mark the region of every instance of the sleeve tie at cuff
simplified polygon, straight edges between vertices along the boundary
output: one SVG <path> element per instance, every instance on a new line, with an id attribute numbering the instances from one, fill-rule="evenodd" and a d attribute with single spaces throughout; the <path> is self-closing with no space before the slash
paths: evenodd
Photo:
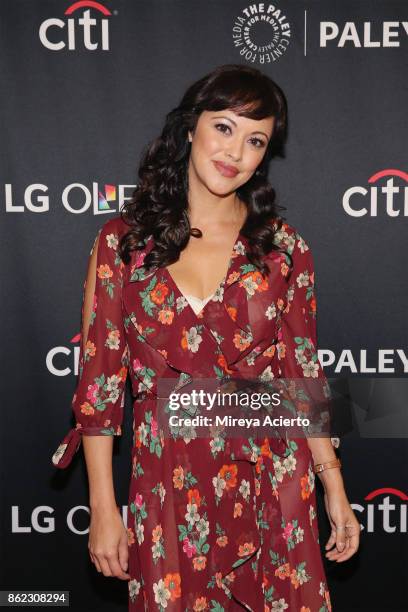
<path id="1" fill-rule="evenodd" d="M 67 467 L 71 462 L 73 457 L 79 448 L 81 443 L 81 428 L 72 428 L 68 433 L 63 439 L 57 449 L 54 453 L 52 457 L 52 461 L 53 465 L 57 467 L 62 469 Z"/>
<path id="2" fill-rule="evenodd" d="M 71 429 L 63 439 L 52 457 L 52 462 L 54 466 L 62 469 L 67 467 L 71 462 L 73 457 L 80 447 L 83 435 L 90 436 L 119 436 L 123 433 L 120 424 L 119 425 L 107 427 L 91 426 L 84 427 L 82 426 Z"/>

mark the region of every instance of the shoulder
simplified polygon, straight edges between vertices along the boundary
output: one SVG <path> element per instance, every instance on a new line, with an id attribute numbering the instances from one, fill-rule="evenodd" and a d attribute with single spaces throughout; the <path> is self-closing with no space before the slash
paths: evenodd
<path id="1" fill-rule="evenodd" d="M 302 234 L 292 225 L 284 221 L 280 229 L 276 231 L 274 241 L 279 247 L 281 249 L 285 251 L 294 259 L 301 259 L 312 258 L 312 254 L 310 246 Z"/>
<path id="2" fill-rule="evenodd" d="M 119 215 L 110 218 L 104 222 L 97 232 L 92 250 L 94 249 L 96 244 L 98 244 L 98 250 L 105 252 L 111 250 L 116 251 L 121 237 L 129 231 L 129 226 L 125 223 Z"/>
<path id="3" fill-rule="evenodd" d="M 113 239 L 119 240 L 120 237 L 128 232 L 131 227 L 123 221 L 121 215 L 117 215 L 112 217 L 105 221 L 98 231 L 98 235 L 99 235 L 105 239 L 109 236 L 112 236 L 112 240 Z"/>
<path id="4" fill-rule="evenodd" d="M 97 245 L 97 260 L 99 265 L 107 275 L 116 272 L 123 273 L 124 265 L 119 255 L 118 249 L 119 241 L 122 235 L 126 234 L 130 227 L 122 220 L 119 214 L 118 216 L 112 217 L 105 221 L 99 229 L 95 238 L 91 253 L 92 253 Z"/>

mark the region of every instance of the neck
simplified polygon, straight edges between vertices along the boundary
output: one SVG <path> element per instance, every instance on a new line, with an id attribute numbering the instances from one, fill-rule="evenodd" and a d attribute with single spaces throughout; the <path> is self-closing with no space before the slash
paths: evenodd
<path id="1" fill-rule="evenodd" d="M 246 205 L 238 197 L 235 191 L 226 195 L 221 195 L 211 192 L 198 178 L 189 170 L 188 211 L 189 218 L 191 227 L 208 228 L 213 226 L 228 225 L 234 224 L 241 227 L 245 220 L 247 213 Z"/>

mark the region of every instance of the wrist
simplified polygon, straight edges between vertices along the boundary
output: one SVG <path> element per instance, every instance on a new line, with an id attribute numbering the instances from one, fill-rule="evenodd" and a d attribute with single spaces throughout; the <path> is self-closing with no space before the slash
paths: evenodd
<path id="1" fill-rule="evenodd" d="M 108 499 L 104 499 L 98 498 L 100 499 L 90 499 L 89 505 L 91 512 L 97 513 L 102 512 L 106 513 L 119 511 L 115 499 L 110 498 Z"/>
<path id="2" fill-rule="evenodd" d="M 341 492 L 345 492 L 343 479 L 340 468 L 332 468 L 321 471 L 317 474 L 326 492 L 332 491 Z"/>

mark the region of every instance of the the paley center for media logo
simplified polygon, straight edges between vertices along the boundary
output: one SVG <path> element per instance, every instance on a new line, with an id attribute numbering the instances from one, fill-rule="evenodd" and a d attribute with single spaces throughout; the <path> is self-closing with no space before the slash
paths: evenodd
<path id="1" fill-rule="evenodd" d="M 232 29 L 233 44 L 243 59 L 249 62 L 264 65 L 274 62 L 282 56 L 289 45 L 291 37 L 291 27 L 282 9 L 274 4 L 268 3 L 251 3 L 235 17 Z"/>

